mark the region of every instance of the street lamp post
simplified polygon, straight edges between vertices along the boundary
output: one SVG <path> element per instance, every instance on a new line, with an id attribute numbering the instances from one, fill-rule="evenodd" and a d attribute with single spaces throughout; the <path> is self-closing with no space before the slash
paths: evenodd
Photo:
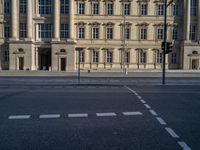
<path id="1" fill-rule="evenodd" d="M 163 53 L 163 65 L 162 69 L 163 67 L 162 76 L 162 84 L 165 85 L 165 81 L 166 69 L 166 59 L 167 45 L 167 10 L 168 6 L 171 6 L 169 5 L 175 1 L 176 0 L 170 0 L 168 3 L 168 0 L 165 0 L 164 3 L 164 39 L 163 44 L 164 42 Z"/>
<path id="2" fill-rule="evenodd" d="M 81 49 L 79 47 L 78 49 L 78 84 L 80 84 L 80 53 Z"/>
<path id="3" fill-rule="evenodd" d="M 166 63 L 165 65 L 166 61 L 166 54 L 165 54 L 167 46 L 166 44 L 167 38 L 167 0 L 165 0 L 164 3 L 164 39 L 163 44 L 164 42 L 163 56 L 163 65 L 162 69 L 163 67 L 162 78 L 162 84 L 165 85 L 165 67 Z"/>
<path id="4" fill-rule="evenodd" d="M 123 9 L 122 9 L 123 23 L 123 46 L 122 50 L 123 48 L 122 52 L 123 50 L 122 55 L 122 62 L 123 68 L 122 66 L 123 70 L 123 73 L 126 74 L 127 74 L 127 70 L 125 66 L 125 53 L 126 39 L 126 20 L 125 11 L 125 7 L 124 0 L 122 0 L 122 5 Z"/>

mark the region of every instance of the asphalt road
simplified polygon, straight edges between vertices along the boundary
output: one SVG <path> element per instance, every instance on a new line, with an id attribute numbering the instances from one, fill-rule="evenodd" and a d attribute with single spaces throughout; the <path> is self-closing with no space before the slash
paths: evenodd
<path id="1" fill-rule="evenodd" d="M 154 85 L 110 86 L 91 85 L 57 86 L 59 85 L 43 86 L 39 85 L 35 86 L 17 86 L 13 83 L 14 86 L 7 86 L 5 82 L 0 88 L 0 150 L 192 150 L 200 150 L 200 144 L 200 85 L 189 85 L 185 86 L 176 85 L 166 86 Z"/>

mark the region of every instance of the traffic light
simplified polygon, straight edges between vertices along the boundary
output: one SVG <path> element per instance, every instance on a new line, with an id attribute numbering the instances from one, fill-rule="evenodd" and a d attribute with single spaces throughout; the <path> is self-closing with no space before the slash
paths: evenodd
<path id="1" fill-rule="evenodd" d="M 165 54 L 169 54 L 168 53 L 172 52 L 172 48 L 173 48 L 172 42 L 162 42 L 161 47 L 161 48 L 164 52 L 165 49 Z M 165 48 L 165 43 L 166 45 L 166 51 Z"/>
<path id="2" fill-rule="evenodd" d="M 166 45 L 167 43 L 167 47 L 165 53 L 166 54 L 167 54 L 171 52 L 172 52 L 172 48 L 173 48 L 172 42 L 167 42 Z"/>

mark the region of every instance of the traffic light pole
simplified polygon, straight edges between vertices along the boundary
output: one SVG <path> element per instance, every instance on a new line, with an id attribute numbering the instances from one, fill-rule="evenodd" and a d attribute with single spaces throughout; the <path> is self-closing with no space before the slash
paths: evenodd
<path id="1" fill-rule="evenodd" d="M 163 68 L 162 75 L 162 84 L 165 85 L 165 77 L 166 71 L 165 73 L 166 69 L 165 71 L 166 60 L 166 56 L 167 44 L 166 45 L 167 39 L 167 6 L 168 8 L 167 0 L 165 0 L 164 3 L 164 41 L 162 42 L 164 42 L 163 57 L 163 65 L 162 70 Z"/>

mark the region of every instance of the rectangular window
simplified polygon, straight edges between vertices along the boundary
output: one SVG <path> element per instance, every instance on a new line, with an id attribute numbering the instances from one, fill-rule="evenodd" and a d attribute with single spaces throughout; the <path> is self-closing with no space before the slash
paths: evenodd
<path id="1" fill-rule="evenodd" d="M 107 6 L 107 15 L 113 15 L 113 4 L 112 3 L 108 3 Z"/>
<path id="2" fill-rule="evenodd" d="M 172 53 L 171 56 L 171 62 L 172 64 L 176 64 L 177 62 L 177 60 L 176 53 Z"/>
<path id="3" fill-rule="evenodd" d="M 27 24 L 25 23 L 20 23 L 20 38 L 26 38 L 27 36 Z"/>
<path id="4" fill-rule="evenodd" d="M 160 64 L 162 63 L 163 57 L 163 53 L 161 52 L 157 52 L 157 63 Z"/>
<path id="5" fill-rule="evenodd" d="M 79 27 L 79 29 L 78 34 L 79 32 L 78 36 L 79 34 L 79 39 L 84 39 L 85 37 L 85 28 L 83 27 Z"/>
<path id="6" fill-rule="evenodd" d="M 191 16 L 197 16 L 197 0 L 191 0 L 191 9 L 190 10 Z"/>
<path id="7" fill-rule="evenodd" d="M 130 12 L 131 4 L 124 4 L 124 15 L 130 15 Z"/>
<path id="8" fill-rule="evenodd" d="M 39 14 L 43 15 L 47 15 L 52 13 L 52 0 L 39 0 Z"/>
<path id="9" fill-rule="evenodd" d="M 63 23 L 62 25 L 61 23 L 60 32 L 60 37 L 63 39 L 69 38 L 69 25 L 65 23 Z"/>
<path id="10" fill-rule="evenodd" d="M 9 38 L 10 36 L 10 27 L 9 26 L 5 26 L 4 29 L 4 36 L 5 38 Z"/>
<path id="11" fill-rule="evenodd" d="M 99 52 L 95 51 L 93 51 L 93 63 L 98 63 L 99 61 Z"/>
<path id="12" fill-rule="evenodd" d="M 27 11 L 27 0 L 20 0 L 20 13 L 26 13 Z"/>
<path id="13" fill-rule="evenodd" d="M 146 4 L 141 4 L 140 7 L 140 15 L 142 15 L 146 16 L 148 13 L 148 5 Z"/>
<path id="14" fill-rule="evenodd" d="M 50 24 L 38 24 L 38 37 L 41 39 L 50 39 L 52 36 L 52 25 Z"/>
<path id="15" fill-rule="evenodd" d="M 85 15 L 85 4 L 83 3 L 79 3 L 79 14 L 83 15 L 84 13 Z"/>
<path id="16" fill-rule="evenodd" d="M 98 15 L 99 13 L 99 3 L 93 3 L 93 8 L 92 6 L 93 10 L 92 8 L 92 14 L 94 15 Z"/>
<path id="17" fill-rule="evenodd" d="M 194 25 L 190 25 L 190 40 L 196 40 L 196 26 Z"/>
<path id="18" fill-rule="evenodd" d="M 9 51 L 7 50 L 5 51 L 4 52 L 4 61 L 7 62 L 9 61 Z"/>
<path id="19" fill-rule="evenodd" d="M 92 39 L 99 39 L 99 28 L 95 28 L 97 27 L 93 28 L 92 29 Z"/>
<path id="20" fill-rule="evenodd" d="M 113 39 L 113 28 L 112 27 L 108 27 L 107 30 L 107 39 Z"/>
<path id="21" fill-rule="evenodd" d="M 163 40 L 164 36 L 164 29 L 162 28 L 158 28 L 157 31 L 157 40 Z"/>
<path id="22" fill-rule="evenodd" d="M 4 2 L 4 13 L 7 13 L 5 14 L 10 13 L 10 3 L 8 2 Z"/>
<path id="23" fill-rule="evenodd" d="M 79 54 L 80 63 L 82 63 L 86 60 L 84 60 L 84 56 L 85 54 L 83 50 L 81 50 L 80 49 Z"/>
<path id="24" fill-rule="evenodd" d="M 60 0 L 60 10 L 61 14 L 68 14 L 69 12 L 69 0 Z"/>
<path id="25" fill-rule="evenodd" d="M 176 28 L 173 29 L 172 40 L 178 40 L 178 29 Z"/>
<path id="26" fill-rule="evenodd" d="M 124 55 L 124 63 L 129 63 L 130 61 L 130 52 L 125 52 Z"/>
<path id="27" fill-rule="evenodd" d="M 146 63 L 146 52 L 140 52 L 140 63 Z"/>
<path id="28" fill-rule="evenodd" d="M 145 28 L 141 28 L 140 31 L 140 39 L 143 40 L 147 40 L 147 29 Z"/>
<path id="29" fill-rule="evenodd" d="M 108 63 L 112 63 L 113 61 L 113 52 L 109 51 L 107 51 L 106 54 L 106 62 Z"/>
<path id="30" fill-rule="evenodd" d="M 125 39 L 130 39 L 130 28 L 126 28 L 125 31 Z"/>
<path id="31" fill-rule="evenodd" d="M 164 14 L 164 5 L 162 4 L 158 4 L 157 7 L 157 15 L 159 16 L 163 16 Z"/>
<path id="32" fill-rule="evenodd" d="M 178 10 L 179 12 L 178 8 L 178 5 L 174 5 L 172 6 L 173 8 L 172 9 L 173 13 L 172 11 L 173 16 L 178 16 L 179 14 Z"/>

